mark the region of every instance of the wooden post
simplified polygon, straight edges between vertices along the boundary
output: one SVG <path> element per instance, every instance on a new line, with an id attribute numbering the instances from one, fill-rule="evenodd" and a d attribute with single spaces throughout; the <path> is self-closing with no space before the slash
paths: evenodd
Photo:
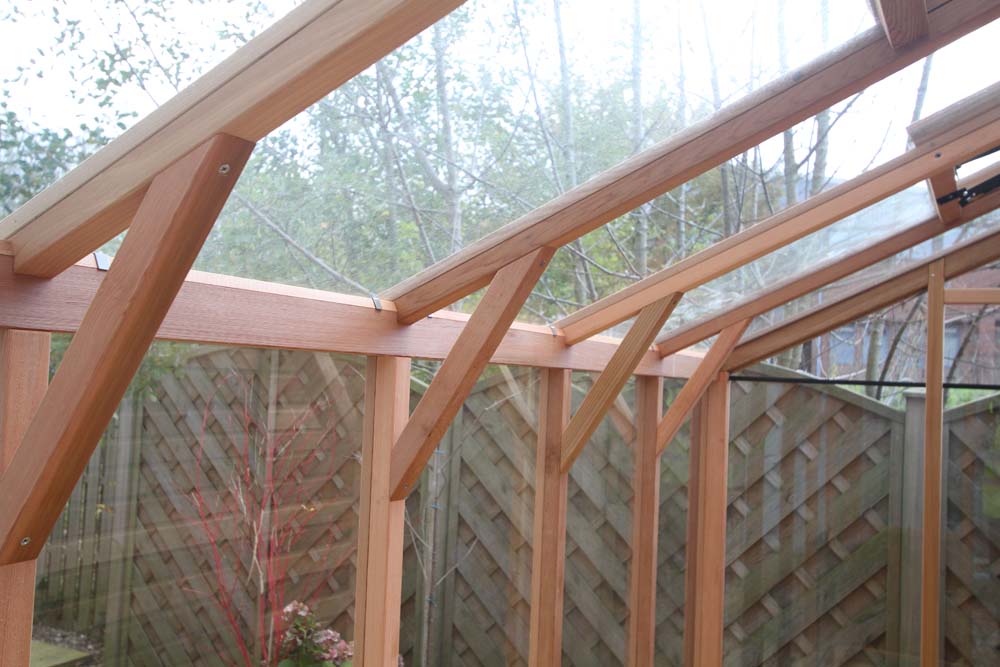
<path id="1" fill-rule="evenodd" d="M 928 275 L 926 387 L 922 530 L 920 647 L 921 663 L 924 667 L 937 667 L 941 653 L 941 600 L 942 482 L 943 374 L 944 299 L 945 266 L 943 260 L 938 260 L 930 266 Z"/>
<path id="2" fill-rule="evenodd" d="M 365 403 L 356 591 L 355 632 L 356 663 L 361 667 L 396 667 L 399 643 L 405 500 L 391 501 L 390 469 L 392 449 L 408 418 L 409 406 L 410 358 L 376 356 L 368 358 L 365 391 Z"/>
<path id="3" fill-rule="evenodd" d="M 50 334 L 15 330 L 0 330 L 0 476 L 7 469 L 45 392 L 48 380 L 50 340 Z M 0 566 L 0 665 L 7 667 L 28 667 L 29 660 L 34 600 L 36 560 L 31 560 Z"/>
<path id="4" fill-rule="evenodd" d="M 558 667 L 561 661 L 568 473 L 562 472 L 561 463 L 564 430 L 569 420 L 571 389 L 569 370 L 546 369 L 541 371 L 541 387 L 539 395 L 539 419 L 536 458 L 530 620 L 529 666 L 534 667 Z"/>
<path id="5" fill-rule="evenodd" d="M 633 457 L 632 544 L 632 555 L 629 574 L 629 613 L 627 655 L 629 667 L 645 667 L 654 663 L 656 619 L 656 589 L 660 468 L 657 447 L 657 430 L 663 407 L 663 378 L 642 376 L 636 379 L 636 410 L 637 434 Z"/>
<path id="6" fill-rule="evenodd" d="M 692 414 L 689 476 L 685 603 L 684 664 L 689 667 L 721 667 L 723 654 L 724 588 L 726 561 L 726 526 L 730 397 L 728 374 L 722 371 L 710 385 Z"/>

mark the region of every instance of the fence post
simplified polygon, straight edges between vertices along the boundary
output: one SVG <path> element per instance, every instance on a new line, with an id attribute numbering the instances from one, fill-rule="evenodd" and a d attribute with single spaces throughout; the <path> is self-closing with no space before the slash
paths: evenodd
<path id="1" fill-rule="evenodd" d="M 900 665 L 914 665 L 918 664 L 920 644 L 921 549 L 922 483 L 924 448 L 925 393 L 921 388 L 905 391 L 904 437 L 897 465 L 899 480 L 895 486 L 898 490 L 899 524 L 899 565 L 898 600 L 895 610 L 890 606 L 891 613 L 898 614 L 898 646 L 889 648 L 898 652 Z"/>
<path id="2" fill-rule="evenodd" d="M 0 330 L 0 478 L 7 480 L 4 476 L 46 390 L 48 377 L 50 334 L 26 331 Z M 0 665 L 7 667 L 27 667 L 29 663 L 30 643 L 33 619 L 36 561 L 30 560 L 0 566 Z"/>
<path id="3" fill-rule="evenodd" d="M 120 405 L 118 412 L 118 430 L 114 449 L 115 459 L 110 502 L 106 502 L 111 511 L 112 519 L 110 565 L 110 575 L 108 579 L 107 608 L 105 616 L 104 664 L 111 667 L 125 664 L 127 652 L 128 620 L 130 616 L 131 585 L 136 524 L 140 462 L 141 404 L 139 398 L 129 392 Z"/>

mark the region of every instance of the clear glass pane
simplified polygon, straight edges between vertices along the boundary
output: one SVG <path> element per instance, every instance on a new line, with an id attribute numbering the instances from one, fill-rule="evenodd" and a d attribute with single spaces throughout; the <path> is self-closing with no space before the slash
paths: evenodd
<path id="1" fill-rule="evenodd" d="M 101 664 L 244 665 L 273 664 L 292 653 L 306 626 L 332 631 L 307 648 L 318 651 L 336 648 L 336 632 L 346 640 L 353 636 L 353 611 L 365 358 L 304 352 L 191 346 L 157 342 L 97 448 L 39 559 L 34 622 L 34 638 L 54 646 L 83 648 Z"/>
<path id="2" fill-rule="evenodd" d="M 900 609 L 894 578 L 899 576 L 898 552 L 891 547 L 899 521 L 890 484 L 895 458 L 902 453 L 903 412 L 890 410 L 880 403 L 840 388 L 766 382 L 732 382 L 724 644 L 727 664 L 819 664 L 846 665 L 891 664 L 896 644 L 892 618 Z"/>

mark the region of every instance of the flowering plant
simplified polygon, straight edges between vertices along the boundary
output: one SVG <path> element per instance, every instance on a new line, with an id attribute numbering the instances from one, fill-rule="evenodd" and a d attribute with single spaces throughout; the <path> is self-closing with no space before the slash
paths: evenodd
<path id="1" fill-rule="evenodd" d="M 345 641 L 338 632 L 329 628 L 322 628 L 308 606 L 298 601 L 293 601 L 282 610 L 282 618 L 285 628 L 282 639 L 281 658 L 277 667 L 351 667 L 353 654 L 353 644 Z"/>

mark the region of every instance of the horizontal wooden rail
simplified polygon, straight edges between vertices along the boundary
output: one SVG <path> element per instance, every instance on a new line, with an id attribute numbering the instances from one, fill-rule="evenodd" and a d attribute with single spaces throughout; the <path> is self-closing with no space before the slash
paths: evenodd
<path id="1" fill-rule="evenodd" d="M 378 312 L 371 299 L 242 278 L 191 271 L 156 335 L 160 339 L 186 342 L 408 357 L 439 360 L 445 357 L 470 317 L 466 314 L 442 311 L 411 326 L 397 324 L 394 303 L 383 301 Z M 92 257 L 49 280 L 14 274 L 12 257 L 0 250 L 0 327 L 72 333 L 78 329 L 84 313 L 107 273 L 97 269 Z M 492 363 L 601 372 L 617 350 L 619 340 L 601 336 L 570 347 L 547 327 L 514 322 L 491 359 Z M 699 361 L 701 354 L 684 353 L 661 360 L 655 352 L 647 351 L 637 367 L 636 374 L 669 377 L 687 377 Z"/>
<path id="2" fill-rule="evenodd" d="M 255 142 L 460 5 L 463 0 L 308 0 L 57 182 L 0 222 L 0 238 L 11 239 L 16 251 L 16 270 L 20 273 L 53 277 L 128 227 L 147 187 L 155 175 L 215 134 L 223 133 Z"/>
<path id="3" fill-rule="evenodd" d="M 1000 230 L 980 235 L 956 247 L 905 267 L 886 278 L 860 286 L 829 304 L 811 310 L 752 336 L 735 349 L 726 366 L 726 371 L 733 371 L 767 358 L 803 341 L 818 336 L 880 309 L 904 300 L 926 290 L 928 266 L 942 258 L 945 266 L 945 279 L 950 279 L 1000 258 Z"/>
<path id="4" fill-rule="evenodd" d="M 936 114 L 934 118 L 941 118 L 942 131 L 932 139 L 879 166 L 754 225 L 641 280 L 572 314 L 555 323 L 565 333 L 569 342 L 577 341 L 604 330 L 630 317 L 648 303 L 673 291 L 688 291 L 840 220 L 854 213 L 978 154 L 1000 142 L 1000 84 L 991 87 L 993 105 L 974 104 L 978 114 L 967 114 L 970 103 L 964 100 Z"/>
<path id="5" fill-rule="evenodd" d="M 1000 288 L 949 288 L 944 291 L 944 303 L 950 305 L 1000 305 Z"/>
<path id="6" fill-rule="evenodd" d="M 756 91 L 709 118 L 636 155 L 385 292 L 385 297 L 398 303 L 400 321 L 410 323 L 484 286 L 499 268 L 543 245 L 562 245 L 705 172 L 736 155 L 827 108 L 1000 16 L 1000 3 L 977 0 L 953 0 L 930 14 L 928 38 L 899 51 L 892 49 L 880 26 L 873 28 L 830 53 Z"/>

